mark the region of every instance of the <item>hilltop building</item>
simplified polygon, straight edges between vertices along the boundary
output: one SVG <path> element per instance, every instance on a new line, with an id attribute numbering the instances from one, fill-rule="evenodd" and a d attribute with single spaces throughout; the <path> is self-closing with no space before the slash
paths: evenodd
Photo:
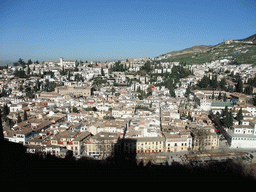
<path id="1" fill-rule="evenodd" d="M 60 63 L 59 63 L 62 68 L 62 66 L 67 67 L 77 67 L 75 66 L 79 63 L 78 62 L 77 60 L 63 60 L 62 56 L 61 58 L 60 56 Z"/>

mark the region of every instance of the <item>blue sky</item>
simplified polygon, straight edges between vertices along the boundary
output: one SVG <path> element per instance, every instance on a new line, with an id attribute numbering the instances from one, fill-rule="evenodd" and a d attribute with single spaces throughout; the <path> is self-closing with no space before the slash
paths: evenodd
<path id="1" fill-rule="evenodd" d="M 201 44 L 206 45 L 212 45 L 220 43 L 225 39 L 236 39 L 248 37 L 256 32 L 256 1 L 216 0 L 180 0 L 176 1 L 168 0 L 159 1 L 143 0 L 138 1 L 106 0 L 80 1 L 74 0 L 70 1 L 62 0 L 39 1 L 29 0 L 0 0 L 0 19 L 1 23 L 0 38 L 0 60 L 6 60 L 17 61 L 20 57 L 26 61 L 29 59 L 42 61 L 47 60 L 58 60 L 61 56 L 65 59 L 89 60 L 100 61 L 130 58 L 151 57 L 160 55 L 171 51 L 178 50 Z"/>

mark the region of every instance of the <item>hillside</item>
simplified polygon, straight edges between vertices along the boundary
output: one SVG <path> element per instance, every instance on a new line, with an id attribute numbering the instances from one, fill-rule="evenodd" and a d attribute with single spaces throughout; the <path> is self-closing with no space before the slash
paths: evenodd
<path id="1" fill-rule="evenodd" d="M 188 48 L 178 51 L 173 51 L 166 54 L 166 55 L 170 56 L 174 56 L 186 54 L 191 53 L 200 52 L 208 50 L 211 46 L 203 45 L 198 45 Z"/>
<path id="2" fill-rule="evenodd" d="M 255 39 L 256 34 L 247 38 L 239 40 L 237 40 L 229 44 L 223 43 L 213 46 L 196 46 L 186 49 L 180 51 L 172 52 L 166 54 L 168 62 L 169 61 L 174 61 L 185 62 L 188 64 L 201 64 L 206 62 L 210 62 L 214 60 L 227 58 L 228 59 L 234 61 L 239 64 L 252 64 L 256 65 L 256 45 L 254 44 L 248 44 L 240 42 L 242 41 L 251 41 Z"/>
<path id="3" fill-rule="evenodd" d="M 238 41 L 251 41 L 256 39 L 256 34 L 255 34 L 251 36 L 246 38 L 237 40 Z"/>

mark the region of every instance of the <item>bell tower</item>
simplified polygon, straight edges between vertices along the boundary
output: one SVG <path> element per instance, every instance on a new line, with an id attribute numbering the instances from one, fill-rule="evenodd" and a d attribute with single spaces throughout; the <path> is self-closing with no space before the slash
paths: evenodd
<path id="1" fill-rule="evenodd" d="M 64 58 L 60 57 L 60 65 L 63 66 L 63 59 Z"/>

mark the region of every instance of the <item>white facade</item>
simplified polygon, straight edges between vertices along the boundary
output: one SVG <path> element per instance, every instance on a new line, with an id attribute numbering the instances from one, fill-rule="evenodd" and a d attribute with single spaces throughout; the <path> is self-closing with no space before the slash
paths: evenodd
<path id="1" fill-rule="evenodd" d="M 8 136 L 4 138 L 9 140 L 7 141 L 18 143 L 22 143 L 24 146 L 27 140 L 28 140 L 24 134 L 15 134 L 11 137 L 8 137 Z"/>
<path id="2" fill-rule="evenodd" d="M 176 97 L 183 98 L 184 98 L 186 91 L 186 89 L 184 88 L 177 88 L 176 90 L 175 88 L 175 93 Z"/>
<path id="3" fill-rule="evenodd" d="M 67 115 L 67 120 L 68 122 L 72 122 L 76 119 L 80 119 L 83 120 L 86 116 L 86 114 L 71 113 L 70 113 L 68 114 Z"/>
<path id="4" fill-rule="evenodd" d="M 10 112 L 16 113 L 16 112 L 20 110 L 27 105 L 24 104 L 26 103 L 22 103 L 18 104 L 14 104 L 10 105 Z"/>
<path id="5" fill-rule="evenodd" d="M 231 131 L 227 131 L 227 139 L 229 143 L 231 148 L 256 148 L 256 122 L 251 120 L 247 126 L 247 123 L 242 125 L 234 125 L 234 126 Z"/>

